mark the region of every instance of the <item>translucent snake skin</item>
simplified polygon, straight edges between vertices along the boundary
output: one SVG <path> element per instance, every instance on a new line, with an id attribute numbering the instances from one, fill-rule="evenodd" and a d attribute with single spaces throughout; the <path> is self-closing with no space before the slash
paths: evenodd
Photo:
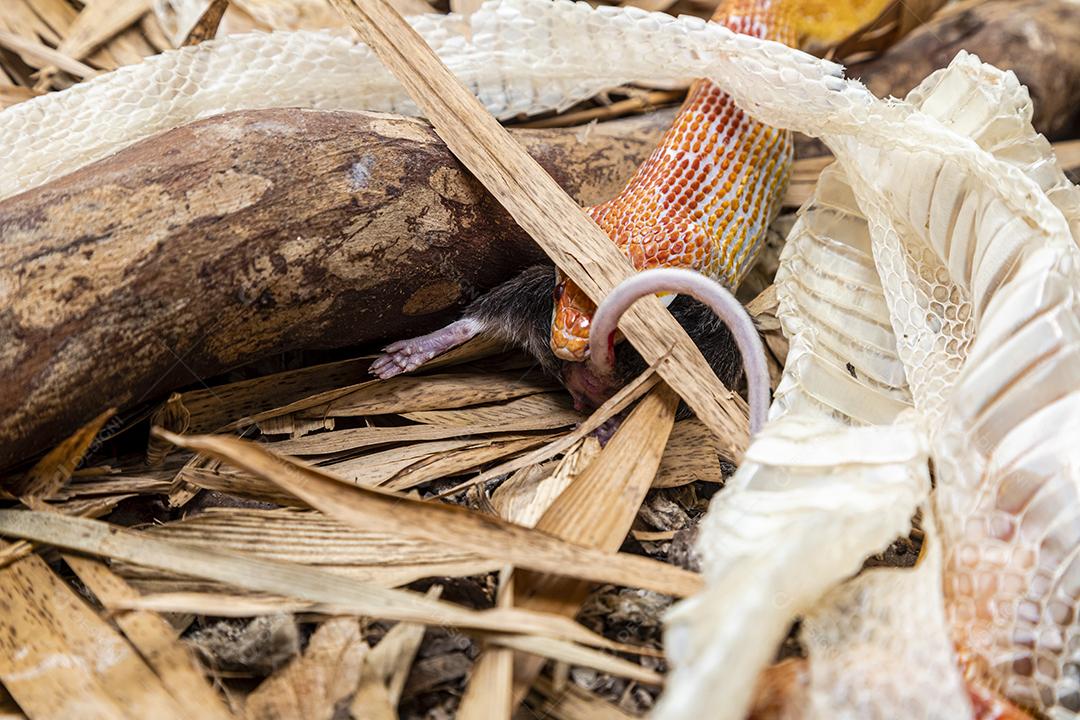
<path id="1" fill-rule="evenodd" d="M 504 0 L 486 5 L 467 22 L 454 16 L 413 20 L 454 71 L 501 117 L 563 106 L 617 84 L 707 77 L 759 122 L 820 137 L 837 155 L 788 238 L 776 280 L 780 319 L 791 347 L 767 423 L 703 521 L 698 547 L 707 589 L 671 612 L 666 646 L 674 665 L 655 713 L 656 718 L 744 718 L 756 680 L 795 619 L 802 616 L 811 679 L 802 717 L 963 719 L 976 713 L 966 688 L 979 686 L 1050 718 L 1074 718 L 1080 710 L 1080 446 L 1074 440 L 1080 427 L 1080 195 L 1057 166 L 1049 144 L 1031 129 L 1031 99 L 1014 77 L 963 53 L 900 100 L 880 100 L 837 67 L 779 43 L 734 33 L 722 25 L 631 10 L 532 0 Z M 0 112 L 0 197 L 25 190 L 170 126 L 232 108 L 292 105 L 408 112 L 414 107 L 364 47 L 331 34 L 303 32 L 237 36 L 170 53 Z M 926 532 L 923 556 L 915 568 L 858 572 L 864 560 L 910 530 L 916 511 Z"/>
<path id="2" fill-rule="evenodd" d="M 1080 194 L 1057 167 L 1048 143 L 1031 129 L 1031 101 L 1016 79 L 961 52 L 949 67 L 930 76 L 899 105 L 873 101 L 819 132 L 838 156 L 788 238 L 776 280 L 782 324 L 792 344 L 767 427 L 753 441 L 742 466 L 714 501 L 701 529 L 700 546 L 710 588 L 672 613 L 669 651 L 682 663 L 663 698 L 659 717 L 692 717 L 689 700 L 726 706 L 760 668 L 800 614 L 811 665 L 809 717 L 880 718 L 973 718 L 970 690 L 995 692 L 1052 718 L 1071 718 L 1080 708 L 1077 631 L 1080 480 L 1071 429 L 1080 419 L 1080 329 L 1076 299 Z M 871 571 L 837 588 L 863 561 L 906 530 L 917 508 L 922 512 L 928 556 L 912 571 Z M 929 460 L 933 459 L 937 489 L 930 494 Z M 744 703 L 718 717 L 742 717 Z M 845 128 L 856 117 L 865 125 Z"/>
<path id="3" fill-rule="evenodd" d="M 681 267 L 693 269 L 736 289 L 760 251 L 768 226 L 779 211 L 794 155 L 791 133 L 762 124 L 743 112 L 721 88 L 707 79 L 695 82 L 681 111 L 650 157 L 642 164 L 621 193 L 605 203 L 586 209 L 599 226 L 617 243 L 637 269 Z M 712 17 L 735 32 L 794 45 L 796 39 L 794 3 L 789 0 L 725 0 Z M 557 357 L 580 362 L 586 355 L 594 304 L 576 285 L 563 279 L 555 289 L 557 301 L 553 319 L 551 346 Z"/>

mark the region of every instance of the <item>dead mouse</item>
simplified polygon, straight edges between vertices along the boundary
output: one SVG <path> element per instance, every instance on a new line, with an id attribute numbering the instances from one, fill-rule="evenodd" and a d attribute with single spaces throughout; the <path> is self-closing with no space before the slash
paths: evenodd
<path id="1" fill-rule="evenodd" d="M 551 348 L 552 315 L 555 302 L 556 274 L 553 266 L 535 265 L 477 299 L 466 308 L 461 319 L 430 334 L 390 344 L 369 370 L 382 379 L 417 369 L 427 361 L 477 336 L 487 335 L 524 350 L 538 361 L 545 372 L 557 379 L 569 390 L 579 411 L 593 410 L 648 366 L 630 343 L 607 343 L 614 357 L 602 368 L 594 361 L 605 353 L 593 353 L 590 362 L 569 362 L 557 358 Z M 720 380 L 728 387 L 737 387 L 744 374 L 740 344 L 746 345 L 748 331 L 757 343 L 750 354 L 763 352 L 751 319 L 732 297 L 742 317 L 734 321 L 740 336 L 739 343 L 727 325 L 708 305 L 686 294 L 678 295 L 667 308 L 694 341 Z M 664 288 L 701 295 L 697 283 L 719 288 L 717 283 L 689 270 L 652 270 L 636 274 L 614 290 L 595 312 L 593 332 L 597 331 L 597 319 L 607 327 L 599 334 L 613 336 L 618 317 L 638 297 Z M 765 402 L 767 407 L 768 376 L 765 372 Z M 689 283 L 676 288 L 670 285 L 675 281 Z M 751 365 L 765 367 L 763 358 Z M 688 414 L 685 408 L 679 409 L 682 416 Z"/>

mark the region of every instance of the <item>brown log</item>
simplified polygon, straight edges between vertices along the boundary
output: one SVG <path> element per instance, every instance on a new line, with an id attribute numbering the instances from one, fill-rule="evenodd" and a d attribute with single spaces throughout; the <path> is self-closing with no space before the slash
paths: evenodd
<path id="1" fill-rule="evenodd" d="M 156 136 L 44 186 L 0 202 L 0 468 L 10 466 L 55 443 L 105 408 L 130 406 L 267 355 L 299 348 L 331 348 L 425 332 L 443 323 L 479 293 L 545 256 L 455 159 L 425 122 L 385 115 L 295 110 L 238 112 L 205 120 Z M 570 194 L 585 205 L 612 196 L 655 144 L 672 115 L 665 112 L 583 128 L 515 131 L 515 135 Z"/>
<path id="2" fill-rule="evenodd" d="M 992 0 L 952 10 L 948 8 L 879 57 L 868 62 L 849 65 L 849 77 L 861 78 L 876 95 L 902 97 L 932 71 L 946 66 L 961 48 L 1002 69 L 1014 71 L 1022 83 L 1028 86 L 1034 103 L 1034 126 L 1051 140 L 1075 138 L 1080 134 L 1080 5 L 1072 0 Z"/>

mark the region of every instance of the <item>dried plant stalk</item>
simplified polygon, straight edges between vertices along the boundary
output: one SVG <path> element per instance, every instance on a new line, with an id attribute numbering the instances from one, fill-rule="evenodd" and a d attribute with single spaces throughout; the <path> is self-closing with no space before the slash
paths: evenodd
<path id="1" fill-rule="evenodd" d="M 604 403 L 586 420 L 573 431 L 544 447 L 511 461 L 492 468 L 467 481 L 441 493 L 437 497 L 442 498 L 454 495 L 472 486 L 481 484 L 501 475 L 521 469 L 540 462 L 566 451 L 635 401 L 659 383 L 661 379 L 650 369 L 626 385 Z"/>
<path id="2" fill-rule="evenodd" d="M 23 709 L 33 717 L 89 717 L 115 719 L 141 717 L 180 720 L 186 716 L 181 699 L 171 695 L 154 672 L 131 646 L 53 573 L 39 556 L 29 556 L 0 572 L 0 602 L 6 610 L 0 614 L 0 680 Z M 109 661 L 101 662 L 103 650 Z"/>
<path id="3" fill-rule="evenodd" d="M 109 418 L 115 413 L 115 409 L 108 409 L 100 414 L 89 423 L 81 428 L 40 459 L 26 474 L 7 484 L 5 489 L 15 495 L 31 496 L 48 499 L 54 496 L 70 479 Z"/>
<path id="4" fill-rule="evenodd" d="M 360 528 L 428 539 L 497 559 L 506 564 L 595 581 L 637 586 L 680 597 L 693 593 L 700 587 L 697 575 L 663 563 L 627 554 L 602 552 L 559 540 L 545 533 L 533 531 L 456 506 L 421 501 L 372 488 L 350 485 L 322 469 L 303 465 L 287 457 L 274 455 L 256 444 L 225 436 L 181 437 L 158 431 L 177 445 L 211 455 L 273 482 L 307 503 L 342 522 Z"/>
<path id="5" fill-rule="evenodd" d="M 557 497 L 535 526 L 558 537 L 592 547 L 614 551 L 622 544 L 655 477 L 671 431 L 679 398 L 666 384 L 660 384 L 646 396 L 626 419 L 601 453 L 567 489 Z M 587 596 L 590 586 L 577 580 L 527 572 L 518 574 L 515 606 L 574 616 Z M 520 703 L 543 665 L 533 658 L 523 658 L 515 665 L 515 699 Z"/>
<path id="6" fill-rule="evenodd" d="M 35 511 L 0 510 L 0 534 L 42 542 L 66 549 L 206 578 L 243 588 L 319 603 L 339 614 L 358 614 L 389 619 L 449 625 L 497 633 L 521 633 L 542 635 L 603 647 L 619 647 L 609 641 L 564 618 L 514 609 L 474 611 L 446 602 L 430 600 L 411 592 L 392 590 L 352 580 L 318 569 L 160 540 L 100 522 Z"/>

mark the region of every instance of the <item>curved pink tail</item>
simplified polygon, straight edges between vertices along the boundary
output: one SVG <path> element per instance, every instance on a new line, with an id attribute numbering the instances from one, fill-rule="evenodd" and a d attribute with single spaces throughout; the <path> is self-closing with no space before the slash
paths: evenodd
<path id="1" fill-rule="evenodd" d="M 770 398 L 770 381 L 764 347 L 753 321 L 741 303 L 721 284 L 695 271 L 673 268 L 661 268 L 641 271 L 619 284 L 601 303 L 593 316 L 591 335 L 593 339 L 589 361 L 592 371 L 599 377 L 612 377 L 614 362 L 614 337 L 618 321 L 626 310 L 641 297 L 660 292 L 675 292 L 693 297 L 709 306 L 731 331 L 741 355 L 747 380 L 750 411 L 750 434 L 754 435 L 763 425 L 767 416 Z"/>

